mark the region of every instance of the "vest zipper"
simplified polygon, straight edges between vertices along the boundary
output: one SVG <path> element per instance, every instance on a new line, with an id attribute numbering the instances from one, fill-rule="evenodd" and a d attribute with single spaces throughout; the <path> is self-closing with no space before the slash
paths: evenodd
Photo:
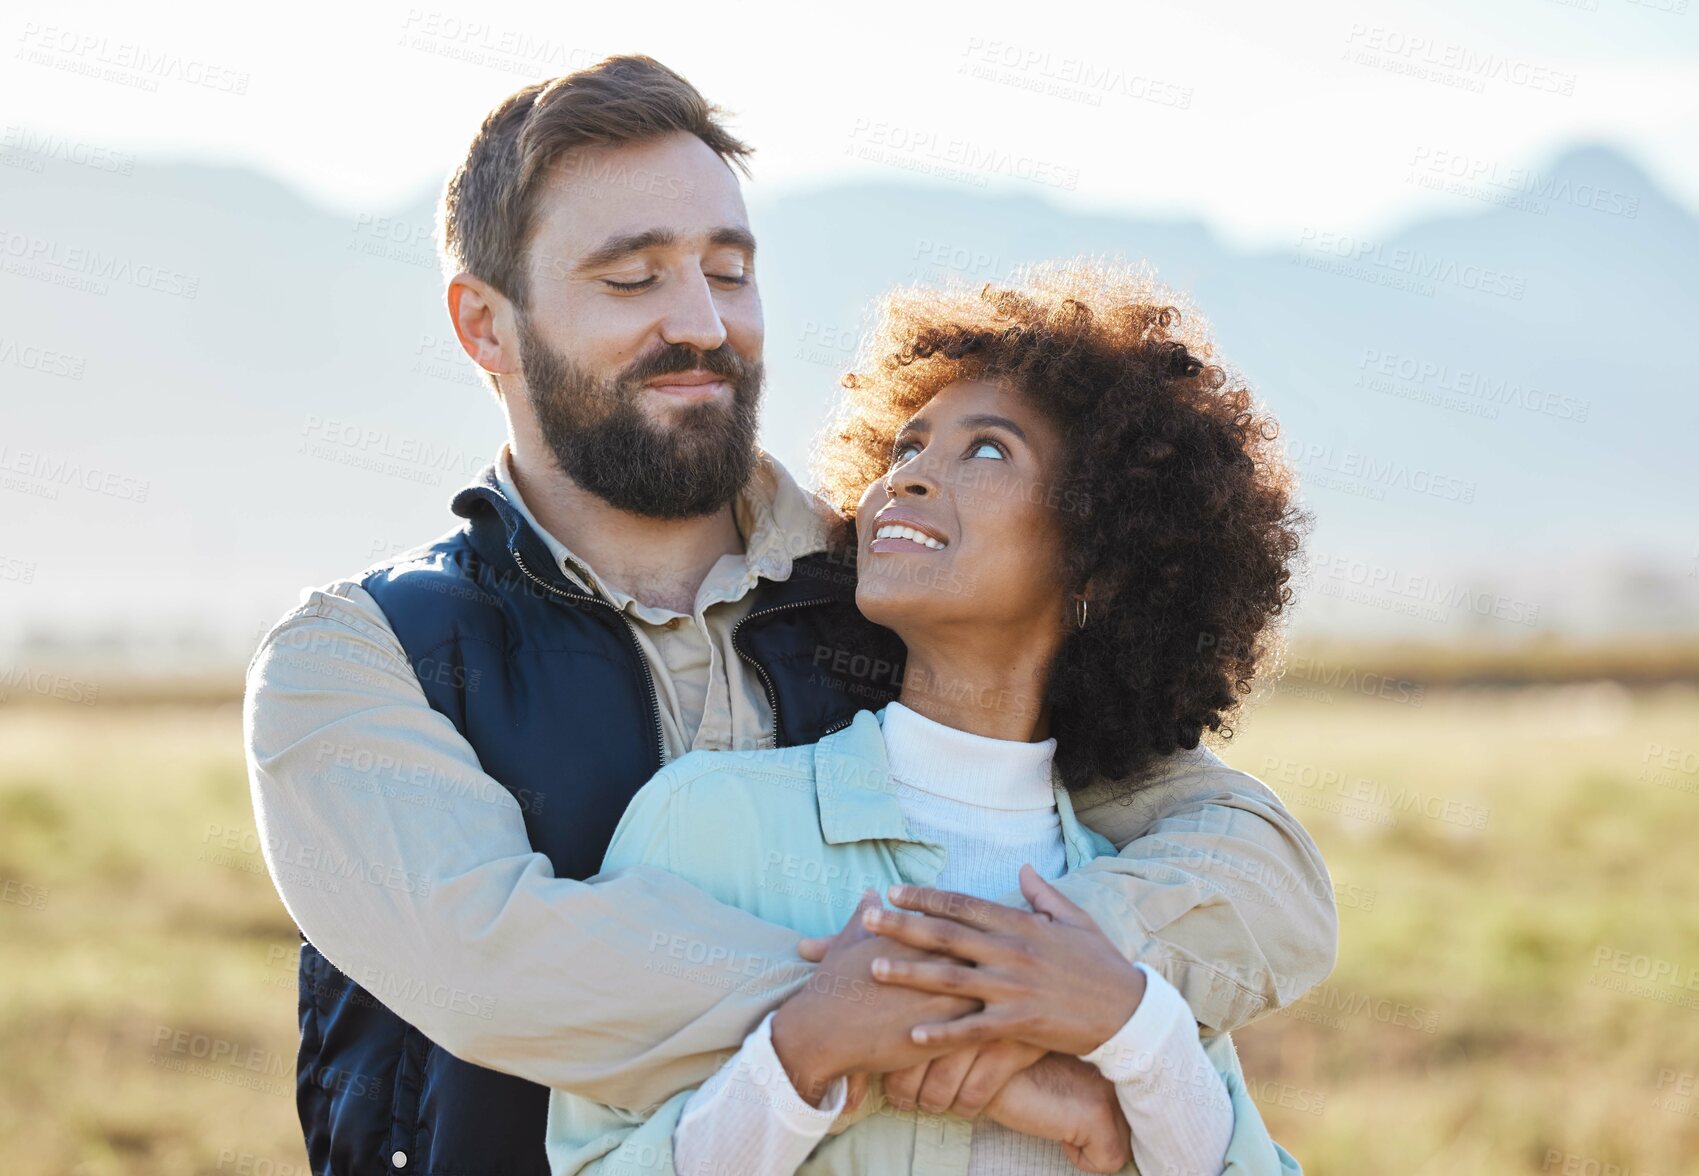
<path id="1" fill-rule="evenodd" d="M 779 745 L 781 727 L 778 697 L 774 686 L 765 668 L 744 650 L 739 640 L 741 630 L 750 620 L 797 608 L 811 607 L 830 602 L 826 597 L 812 600 L 791 602 L 748 614 L 734 625 L 732 632 L 732 644 L 741 659 L 755 669 L 762 683 L 773 713 L 773 728 L 772 743 L 775 748 Z"/>
<path id="2" fill-rule="evenodd" d="M 570 600 L 597 604 L 615 613 L 623 623 L 643 674 L 653 717 L 657 751 L 657 768 L 665 766 L 667 759 L 665 751 L 664 731 L 655 683 L 632 622 L 620 609 L 608 602 L 592 595 L 569 592 L 550 584 L 533 573 L 525 564 L 517 549 L 510 549 L 510 554 L 519 570 L 531 581 L 547 591 Z"/>

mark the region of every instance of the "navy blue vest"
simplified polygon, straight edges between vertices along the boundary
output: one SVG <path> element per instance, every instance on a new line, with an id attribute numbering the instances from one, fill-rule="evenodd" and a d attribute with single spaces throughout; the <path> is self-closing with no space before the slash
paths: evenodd
<path id="1" fill-rule="evenodd" d="M 557 877 L 585 878 L 597 872 L 608 841 L 631 796 L 664 764 L 655 684 L 624 615 L 561 574 L 544 543 L 501 494 L 491 469 L 452 500 L 465 525 L 433 544 L 373 569 L 362 580 L 395 631 L 432 707 L 449 718 L 474 748 L 484 769 L 518 799 L 532 847 L 550 858 Z M 357 1176 L 389 1172 L 443 1176 L 545 1176 L 546 1088 L 458 1060 L 394 1014 L 303 941 L 300 960 L 297 1104 L 314 1176 Z M 737 652 L 756 670 L 775 712 L 774 731 L 780 747 L 808 743 L 894 696 L 901 675 L 886 636 L 861 621 L 853 606 L 853 567 L 822 554 L 797 560 L 788 581 L 760 581 L 754 604 L 733 635 Z"/>

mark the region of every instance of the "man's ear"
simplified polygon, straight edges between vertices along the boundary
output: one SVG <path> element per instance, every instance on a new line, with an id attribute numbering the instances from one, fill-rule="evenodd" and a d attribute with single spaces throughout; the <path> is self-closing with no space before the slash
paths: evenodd
<path id="1" fill-rule="evenodd" d="M 488 283 L 465 270 L 450 278 L 446 295 L 448 312 L 461 346 L 474 363 L 492 376 L 512 375 L 520 371 L 517 312 L 510 300 Z"/>

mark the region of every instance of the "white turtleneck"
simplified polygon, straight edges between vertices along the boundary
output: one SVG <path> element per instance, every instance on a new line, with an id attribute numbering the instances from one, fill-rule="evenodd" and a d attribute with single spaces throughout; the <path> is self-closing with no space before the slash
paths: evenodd
<path id="1" fill-rule="evenodd" d="M 1053 879 L 1065 872 L 1066 862 L 1052 773 L 1056 741 L 1022 742 L 989 738 L 940 724 L 894 701 L 878 714 L 886 743 L 889 773 L 913 838 L 945 847 L 945 865 L 932 886 L 982 897 L 996 897 L 1017 890 L 1019 866 L 1029 862 L 1043 878 Z"/>
<path id="2" fill-rule="evenodd" d="M 1056 741 L 1023 742 L 989 738 L 938 723 L 894 701 L 878 714 L 886 747 L 889 774 L 912 838 L 944 847 L 945 863 L 933 886 L 993 900 L 1017 888 L 1019 866 L 1026 862 L 1049 881 L 1066 872 L 1065 853 L 1052 769 Z M 1131 1131 L 1135 1161 L 1142 1172 L 1208 1175 L 1221 1172 L 1234 1122 L 1228 1092 L 1203 1051 L 1188 1005 L 1168 981 L 1140 963 L 1147 989 L 1138 1010 L 1114 1036 L 1085 1057 L 1112 1081 Z M 688 1099 L 674 1134 L 675 1169 L 684 1176 L 732 1171 L 759 1176 L 792 1176 L 842 1111 L 846 1083 L 836 1082 L 819 1108 L 808 1105 L 791 1087 L 771 1043 L 769 1014 L 734 1057 Z M 1017 1133 L 983 1117 L 974 1125 L 968 1176 L 1061 1176 L 1075 1172 L 1057 1143 Z"/>

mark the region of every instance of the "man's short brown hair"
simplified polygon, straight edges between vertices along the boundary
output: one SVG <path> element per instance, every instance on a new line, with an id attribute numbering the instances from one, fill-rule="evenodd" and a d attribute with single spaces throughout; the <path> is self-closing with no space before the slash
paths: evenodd
<path id="1" fill-rule="evenodd" d="M 648 56 L 614 56 L 586 69 L 520 89 L 490 112 L 444 190 L 439 213 L 439 246 L 447 273 L 467 271 L 498 289 L 522 311 L 529 305 L 524 256 L 534 224 L 536 201 L 544 179 L 554 163 L 576 148 L 637 143 L 680 131 L 696 135 L 724 160 L 748 174 L 747 158 L 754 150 L 727 132 L 718 119 L 727 112 L 706 100 L 687 80 Z"/>

